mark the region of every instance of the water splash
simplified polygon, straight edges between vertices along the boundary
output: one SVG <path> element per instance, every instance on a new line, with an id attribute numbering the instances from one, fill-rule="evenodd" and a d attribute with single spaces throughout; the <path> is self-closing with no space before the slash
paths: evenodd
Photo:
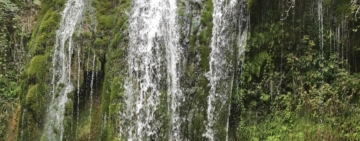
<path id="1" fill-rule="evenodd" d="M 221 115 L 221 111 L 226 111 L 225 114 L 229 114 L 230 105 L 229 105 L 232 89 L 233 79 L 234 75 L 234 69 L 233 63 L 228 61 L 235 59 L 230 56 L 236 55 L 241 56 L 244 51 L 247 33 L 247 31 L 243 29 L 243 20 L 248 20 L 245 15 L 245 1 L 241 0 L 240 1 L 234 0 L 227 1 L 225 0 L 213 0 L 213 24 L 211 44 L 210 62 L 209 63 L 210 67 L 210 71 L 206 75 L 209 81 L 210 89 L 207 102 L 207 108 L 206 112 L 207 114 L 206 131 L 203 135 L 211 141 L 218 140 L 216 136 L 217 133 L 220 132 L 215 129 L 215 125 L 221 122 L 220 120 L 227 120 L 224 128 L 228 128 L 229 125 L 227 116 Z M 232 44 L 233 40 L 238 40 L 235 42 L 238 49 L 234 51 Z M 234 29 L 228 27 L 235 25 L 239 26 L 239 29 Z M 224 129 L 226 130 L 226 141 L 228 129 Z M 241 21 L 237 21 L 238 18 Z M 237 19 L 236 16 L 239 16 Z"/>
<path id="2" fill-rule="evenodd" d="M 129 63 L 128 77 L 125 84 L 125 111 L 121 112 L 122 124 L 120 128 L 120 132 L 122 137 L 128 140 L 147 140 L 156 139 L 158 130 L 162 127 L 163 121 L 158 121 L 156 115 L 160 102 L 160 90 L 163 85 L 160 84 L 166 79 L 162 76 L 167 76 L 168 88 L 168 98 L 170 117 L 170 140 L 180 140 L 179 134 L 181 121 L 178 112 L 179 101 L 181 97 L 182 93 L 179 87 L 177 64 L 179 59 L 180 49 L 178 42 L 179 37 L 178 33 L 177 16 L 177 8 L 175 0 L 154 0 L 150 1 L 134 0 L 133 7 L 130 16 L 130 46 L 128 52 L 128 65 Z M 164 62 L 168 66 L 162 66 Z"/>
<path id="3" fill-rule="evenodd" d="M 71 63 L 72 59 L 71 56 L 73 53 L 73 46 L 72 37 L 76 27 L 80 20 L 82 16 L 84 7 L 84 2 L 81 0 L 68 0 L 63 11 L 61 12 L 62 17 L 59 28 L 56 32 L 56 39 L 55 48 L 53 56 L 53 76 L 52 81 L 53 87 L 52 94 L 52 98 L 48 112 L 47 119 L 45 126 L 45 135 L 48 140 L 63 140 L 64 126 L 63 124 L 65 108 L 65 104 L 67 103 L 68 99 L 67 95 L 72 92 L 74 88 L 72 83 L 70 79 L 71 75 Z"/>

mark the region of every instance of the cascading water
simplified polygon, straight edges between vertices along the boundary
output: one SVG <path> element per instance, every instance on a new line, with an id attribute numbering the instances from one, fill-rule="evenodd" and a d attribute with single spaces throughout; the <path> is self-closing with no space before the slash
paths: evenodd
<path id="1" fill-rule="evenodd" d="M 83 0 L 68 0 L 63 11 L 61 12 L 62 17 L 59 28 L 56 33 L 56 37 L 55 50 L 53 56 L 53 76 L 52 81 L 53 87 L 52 94 L 52 98 L 48 112 L 45 127 L 45 132 L 44 136 L 49 140 L 63 140 L 64 127 L 63 122 L 64 118 L 65 106 L 68 100 L 68 94 L 74 90 L 73 85 L 70 80 L 71 66 L 71 56 L 73 53 L 73 45 L 72 38 L 74 31 L 82 16 L 84 7 L 84 3 Z"/>
<path id="2" fill-rule="evenodd" d="M 219 140 L 219 134 L 224 131 L 218 131 L 219 129 L 214 128 L 219 124 L 223 124 L 225 119 L 225 128 L 226 135 L 223 139 L 227 140 L 228 124 L 228 118 L 230 106 L 229 104 L 231 95 L 234 73 L 235 66 L 228 60 L 232 60 L 234 55 L 241 56 L 244 52 L 247 31 L 243 31 L 243 22 L 248 20 L 245 15 L 244 8 L 245 3 L 243 0 L 237 1 L 239 0 L 213 0 L 213 24 L 211 44 L 210 63 L 209 61 L 210 71 L 206 75 L 209 81 L 210 89 L 207 101 L 207 108 L 206 112 L 207 114 L 206 131 L 203 135 L 211 141 L 215 140 Z M 236 23 L 239 29 L 234 29 L 230 28 Z M 237 49 L 235 52 L 232 43 L 236 43 Z M 240 20 L 238 22 L 236 16 L 239 16 Z M 225 110 L 225 113 L 220 112 Z"/>
<path id="3" fill-rule="evenodd" d="M 154 0 L 150 1 L 136 0 L 132 2 L 133 7 L 130 16 L 130 46 L 128 50 L 128 77 L 125 84 L 125 111 L 121 112 L 121 122 L 120 132 L 122 137 L 131 140 L 148 140 L 157 138 L 157 131 L 162 125 L 162 121 L 157 121 L 156 112 L 159 108 L 161 91 L 161 81 L 165 79 L 163 73 L 167 73 L 168 91 L 168 100 L 169 106 L 168 110 L 170 115 L 170 139 L 176 140 L 180 140 L 179 130 L 181 122 L 178 111 L 178 107 L 181 101 L 182 93 L 179 87 L 177 65 L 181 51 L 178 44 L 178 38 L 177 11 L 176 0 Z M 161 65 L 165 62 L 167 66 Z"/>

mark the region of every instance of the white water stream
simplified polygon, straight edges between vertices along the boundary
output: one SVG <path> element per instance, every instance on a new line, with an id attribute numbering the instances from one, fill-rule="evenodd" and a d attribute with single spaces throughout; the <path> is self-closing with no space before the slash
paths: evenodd
<path id="1" fill-rule="evenodd" d="M 210 64 L 210 71 L 206 75 L 210 83 L 210 89 L 207 101 L 207 107 L 206 111 L 207 115 L 206 117 L 207 119 L 205 127 L 206 127 L 206 132 L 202 135 L 211 141 L 218 140 L 216 134 L 218 129 L 215 129 L 215 124 L 221 120 L 227 120 L 226 129 L 229 126 L 228 119 L 220 119 L 221 115 L 219 113 L 225 110 L 230 111 L 230 101 L 234 74 L 233 70 L 235 69 L 231 62 L 227 61 L 234 58 L 228 58 L 235 54 L 240 56 L 244 53 L 247 33 L 247 31 L 241 31 L 243 28 L 239 28 L 239 33 L 235 33 L 235 29 L 229 28 L 233 26 L 236 15 L 240 13 L 239 18 L 245 18 L 240 20 L 240 22 L 235 22 L 240 27 L 244 26 L 242 22 L 248 20 L 245 15 L 244 10 L 238 8 L 244 8 L 243 4 L 246 4 L 241 0 L 213 0 L 213 22 L 212 37 L 210 47 L 211 48 L 210 59 L 209 66 Z M 235 39 L 236 41 L 237 50 L 234 50 L 232 43 Z M 240 10 L 242 12 L 237 13 L 236 10 Z M 228 136 L 223 140 L 228 140 Z M 227 103 L 229 105 L 226 107 Z M 225 130 L 228 132 L 228 129 Z"/>
<path id="2" fill-rule="evenodd" d="M 128 77 L 125 83 L 125 111 L 121 112 L 120 116 L 122 120 L 120 131 L 122 138 L 129 140 L 147 140 L 156 139 L 158 135 L 158 131 L 161 127 L 163 123 L 158 118 L 156 114 L 160 104 L 163 102 L 160 98 L 161 93 L 160 89 L 162 81 L 167 81 L 167 96 L 168 110 L 170 117 L 170 123 L 169 140 L 181 140 L 179 135 L 181 120 L 178 112 L 178 108 L 181 103 L 182 93 L 179 87 L 178 72 L 177 67 L 181 50 L 178 43 L 179 35 L 177 21 L 177 11 L 176 0 L 153 0 L 149 1 L 139 0 L 134 0 L 132 4 L 132 10 L 130 16 L 130 45 L 128 51 Z"/>
<path id="3" fill-rule="evenodd" d="M 71 63 L 72 59 L 71 56 L 73 53 L 73 45 L 72 38 L 76 27 L 80 21 L 83 14 L 84 4 L 83 0 L 68 0 L 65 5 L 65 7 L 61 14 L 62 18 L 60 22 L 59 28 L 56 32 L 56 39 L 55 48 L 53 56 L 53 75 L 52 82 L 53 86 L 52 95 L 52 99 L 48 110 L 45 127 L 45 132 L 44 136 L 49 140 L 63 140 L 64 128 L 63 122 L 64 118 L 65 106 L 68 101 L 68 94 L 73 91 L 74 87 L 70 80 L 71 74 Z"/>

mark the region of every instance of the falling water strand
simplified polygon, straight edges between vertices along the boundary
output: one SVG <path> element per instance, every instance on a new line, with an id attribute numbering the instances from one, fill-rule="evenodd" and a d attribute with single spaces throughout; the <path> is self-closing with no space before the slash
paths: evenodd
<path id="1" fill-rule="evenodd" d="M 159 97 L 160 93 L 158 89 L 159 85 L 157 82 L 159 82 L 161 77 L 160 68 L 161 63 L 160 60 L 160 47 L 157 39 L 162 36 L 160 30 L 160 22 L 162 18 L 161 13 L 160 0 L 147 1 L 135 0 L 133 4 L 132 12 L 130 16 L 130 45 L 128 53 L 128 62 L 129 66 L 128 71 L 128 77 L 125 85 L 126 107 L 126 111 L 121 113 L 123 118 L 128 120 L 126 126 L 121 125 L 120 133 L 125 133 L 124 137 L 131 141 L 132 140 L 146 140 L 150 136 L 154 135 L 155 128 L 153 123 L 155 120 L 155 112 L 160 101 Z"/>
<path id="2" fill-rule="evenodd" d="M 203 135 L 211 141 L 217 140 L 215 137 L 218 132 L 214 127 L 216 123 L 220 120 L 227 120 L 226 125 L 224 126 L 228 127 L 228 119 L 220 119 L 220 111 L 228 111 L 230 107 L 226 107 L 226 104 L 229 104 L 230 95 L 232 91 L 233 67 L 231 62 L 227 62 L 229 55 L 234 53 L 231 43 L 232 39 L 233 41 L 234 31 L 235 31 L 227 28 L 233 26 L 234 22 L 232 20 L 236 19 L 234 11 L 239 10 L 238 6 L 245 3 L 242 1 L 232 0 L 228 1 L 224 0 L 213 0 L 213 27 L 212 31 L 210 61 L 209 63 L 210 71 L 206 73 L 206 78 L 207 77 L 209 81 L 210 89 L 207 101 L 207 107 L 206 111 L 207 115 L 206 131 Z M 246 40 L 242 35 L 238 35 L 243 38 L 236 41 L 237 45 L 242 44 L 242 48 Z M 243 53 L 243 51 L 237 53 L 238 55 Z M 240 51 L 244 49 L 239 49 Z"/>
<path id="3" fill-rule="evenodd" d="M 20 140 L 23 141 L 24 139 L 23 140 L 24 130 L 24 123 L 26 111 L 26 109 L 23 109 L 22 111 L 21 124 L 21 131 Z"/>
<path id="4" fill-rule="evenodd" d="M 78 126 L 79 119 L 79 115 L 80 109 L 79 110 L 80 98 L 80 75 L 81 67 L 80 65 L 81 61 L 80 54 L 81 50 L 82 49 L 78 48 L 78 53 L 77 55 L 78 59 L 77 57 L 78 62 L 76 63 L 78 63 L 78 67 L 77 70 L 78 68 L 77 77 L 77 113 L 76 111 L 77 115 L 77 123 L 76 125 Z"/>
<path id="5" fill-rule="evenodd" d="M 90 124 L 90 131 L 89 140 L 91 140 L 91 126 L 92 116 L 93 100 L 93 95 L 94 87 L 93 89 L 94 82 L 95 70 L 95 66 L 96 56 L 95 53 L 93 57 L 92 68 L 92 72 L 90 88 L 90 106 L 89 110 Z"/>
<path id="6" fill-rule="evenodd" d="M 73 91 L 73 86 L 70 79 L 71 67 L 71 56 L 73 52 L 73 45 L 72 38 L 74 31 L 82 16 L 84 7 L 84 4 L 82 0 L 68 0 L 66 4 L 64 9 L 61 14 L 62 18 L 60 22 L 59 28 L 56 32 L 56 37 L 55 48 L 53 56 L 53 75 L 52 82 L 53 86 L 52 95 L 52 99 L 48 111 L 45 128 L 45 136 L 50 140 L 63 140 L 64 125 L 63 124 L 65 108 L 65 104 L 68 102 L 67 94 Z M 67 51 L 65 50 L 67 46 Z"/>
<path id="7" fill-rule="evenodd" d="M 318 14 L 319 30 L 319 39 L 320 51 L 321 63 L 320 61 L 321 68 L 323 64 L 322 64 L 324 59 L 324 55 L 322 54 L 324 54 L 323 43 L 323 15 L 322 0 L 318 0 Z M 323 77 L 323 73 L 321 70 L 321 77 Z M 323 80 L 321 80 L 321 85 L 323 82 Z"/>
<path id="8" fill-rule="evenodd" d="M 319 29 L 319 40 L 320 40 L 319 42 L 321 50 L 321 57 L 322 61 L 324 58 L 323 53 L 324 51 L 323 46 L 324 42 L 323 44 L 323 37 L 324 39 L 323 34 L 323 3 L 322 5 L 323 1 L 322 3 L 323 0 L 318 0 L 318 13 Z"/>
<path id="9" fill-rule="evenodd" d="M 347 19 L 346 18 L 342 18 L 344 19 L 341 22 L 341 35 L 340 37 L 344 39 L 345 38 L 347 37 L 347 26 L 345 26 L 349 23 L 347 23 Z M 344 69 L 346 69 L 345 66 L 345 60 L 346 60 L 344 52 L 345 49 L 344 48 L 346 47 L 346 43 L 345 40 L 340 39 L 341 41 L 340 40 L 341 44 L 341 59 L 342 59 L 341 61 Z"/>
<path id="10" fill-rule="evenodd" d="M 246 12 L 246 4 L 247 0 L 239 0 L 238 2 L 240 6 L 239 11 L 239 13 L 234 13 L 234 14 L 239 16 L 238 31 L 237 36 L 233 36 L 234 40 L 236 40 L 237 52 L 237 60 L 236 58 L 237 63 L 236 68 L 240 74 L 240 79 L 242 75 L 242 68 L 243 68 L 242 64 L 244 64 L 245 59 L 244 61 L 245 54 L 246 44 L 248 33 L 249 26 L 250 22 L 250 17 Z M 228 140 L 228 134 L 229 124 L 229 120 L 227 121 L 226 132 L 227 132 L 226 137 L 226 141 Z M 231 108 L 231 104 L 228 104 L 228 110 L 230 113 Z M 235 75 L 239 75 L 235 72 L 233 75 L 233 82 L 234 80 Z M 232 90 L 233 88 L 235 86 L 232 86 Z"/>
<path id="11" fill-rule="evenodd" d="M 167 62 L 168 80 L 168 95 L 170 106 L 169 110 L 170 116 L 170 129 L 171 129 L 169 137 L 171 141 L 172 140 L 178 141 L 182 140 L 180 136 L 180 127 L 182 120 L 179 114 L 179 106 L 181 105 L 183 96 L 180 88 L 178 75 L 179 71 L 177 67 L 180 57 L 181 49 L 178 43 L 179 39 L 179 35 L 177 21 L 177 6 L 175 0 L 170 0 L 168 4 L 168 9 L 166 9 L 166 25 L 165 29 L 165 33 L 166 53 Z"/>
<path id="12" fill-rule="evenodd" d="M 332 33 L 333 35 L 332 30 L 332 28 L 330 28 L 329 31 L 329 41 L 330 39 L 329 43 L 330 55 L 331 56 L 333 52 L 332 48 L 333 46 L 332 41 L 333 43 L 332 35 L 333 37 Z"/>
<path id="13" fill-rule="evenodd" d="M 125 110 L 120 113 L 120 117 L 123 119 L 120 128 L 121 137 L 130 140 L 147 140 L 156 139 L 158 135 L 156 132 L 164 122 L 158 120 L 155 114 L 159 107 L 161 94 L 159 89 L 161 86 L 160 82 L 165 79 L 164 76 L 167 76 L 168 81 L 168 100 L 171 113 L 170 125 L 171 127 L 170 139 L 180 140 L 178 134 L 181 120 L 178 115 L 178 101 L 182 94 L 179 88 L 177 66 L 180 51 L 178 44 L 178 26 L 176 20 L 177 7 L 176 6 L 176 0 L 154 0 L 150 1 L 134 0 L 132 4 L 132 10 L 130 16 L 130 46 L 128 50 L 128 76 L 125 83 Z M 166 59 L 162 56 L 165 52 Z M 167 66 L 161 65 L 166 62 Z M 162 68 L 167 67 L 167 71 Z"/>
<path id="14" fill-rule="evenodd" d="M 323 0 L 318 0 L 317 3 L 318 9 L 318 13 L 319 31 L 319 37 L 320 53 L 321 60 L 320 62 L 321 76 L 321 80 L 320 84 L 322 88 L 323 85 L 323 73 L 322 69 L 324 64 L 324 57 L 323 52 L 324 54 L 323 43 Z M 321 100 L 320 103 L 320 112 L 319 112 L 321 116 L 320 121 L 321 125 L 324 121 L 323 122 L 324 118 L 324 99 L 322 90 L 321 88 L 320 95 Z M 323 138 L 323 134 L 321 131 L 321 138 Z"/>

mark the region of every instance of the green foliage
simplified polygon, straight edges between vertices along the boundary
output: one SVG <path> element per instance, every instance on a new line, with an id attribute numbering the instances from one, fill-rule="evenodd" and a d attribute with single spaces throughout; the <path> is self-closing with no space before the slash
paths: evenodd
<path id="1" fill-rule="evenodd" d="M 13 81 L 11 81 L 6 77 L 4 75 L 0 74 L 0 95 L 1 99 L 11 99 L 16 98 L 18 91 L 19 93 L 19 88 L 17 83 Z"/>
<path id="2" fill-rule="evenodd" d="M 283 12 L 275 5 L 262 0 L 247 1 L 253 3 L 261 3 L 273 8 L 267 8 L 265 14 L 258 12 L 260 5 L 253 5 L 250 12 L 252 18 L 251 25 L 252 29 L 248 41 L 245 63 L 242 67 L 242 71 L 241 78 L 243 82 L 238 88 L 234 98 L 238 102 L 243 103 L 243 110 L 246 113 L 241 113 L 241 120 L 239 137 L 242 140 L 358 140 L 357 130 L 358 124 L 358 120 L 354 117 L 360 109 L 356 108 L 359 103 L 359 88 L 355 83 L 360 81 L 356 63 L 348 63 L 353 55 L 345 56 L 343 52 L 353 50 L 355 54 L 358 54 L 355 47 L 357 43 L 351 43 L 347 42 L 347 36 L 340 37 L 334 42 L 334 37 L 330 34 L 325 34 L 330 29 L 334 31 L 338 25 L 327 24 L 326 21 L 330 21 L 336 18 L 341 19 L 344 13 L 349 13 L 350 1 L 344 1 L 333 3 L 335 1 L 324 1 L 323 8 L 335 9 L 334 15 L 323 19 L 324 21 L 324 38 L 320 39 L 318 25 L 306 25 L 309 23 L 318 22 L 318 15 L 303 11 L 306 6 L 306 0 L 304 7 L 295 5 L 294 11 L 302 11 L 301 14 L 291 15 L 285 20 L 279 22 L 277 13 Z M 335 48 L 333 43 L 341 44 L 341 48 Z M 319 45 L 321 40 L 323 40 L 324 46 Z M 356 37 L 359 35 L 351 34 Z"/>
<path id="3" fill-rule="evenodd" d="M 349 8 L 350 4 L 350 0 L 335 0 L 336 2 L 336 8 L 337 12 L 342 13 L 346 12 Z"/>
<path id="4" fill-rule="evenodd" d="M 247 0 L 247 7 L 249 11 L 253 5 L 255 5 L 254 1 L 255 2 L 257 1 L 255 0 Z"/>

